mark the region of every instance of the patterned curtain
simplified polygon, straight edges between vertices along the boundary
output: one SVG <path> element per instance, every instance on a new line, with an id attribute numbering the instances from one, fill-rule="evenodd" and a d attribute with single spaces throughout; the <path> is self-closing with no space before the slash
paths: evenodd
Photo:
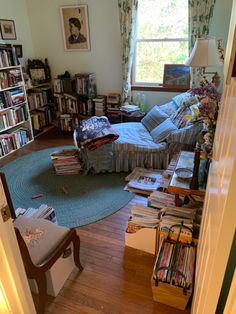
<path id="1" fill-rule="evenodd" d="M 138 4 L 138 0 L 118 0 L 119 13 L 120 19 L 120 26 L 122 42 L 122 81 L 123 79 L 122 86 L 122 100 L 123 102 L 130 98 L 131 90 L 131 81 L 130 83 L 131 68 L 134 50 L 136 31 L 136 23 Z"/>
<path id="2" fill-rule="evenodd" d="M 189 42 L 190 51 L 191 51 L 197 38 L 202 38 L 206 37 L 209 33 L 209 27 L 211 19 L 213 15 L 214 6 L 216 1 L 217 0 L 188 0 L 189 2 Z M 193 69 L 192 73 L 193 85 L 196 85 L 196 82 L 199 81 L 199 77 L 202 73 L 201 69 Z"/>

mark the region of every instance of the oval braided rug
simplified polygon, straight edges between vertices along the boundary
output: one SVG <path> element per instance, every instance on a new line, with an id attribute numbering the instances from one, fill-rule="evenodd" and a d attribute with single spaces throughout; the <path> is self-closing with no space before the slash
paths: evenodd
<path id="1" fill-rule="evenodd" d="M 74 147 L 69 146 L 63 147 L 56 147 L 35 152 L 20 158 L 4 166 L 0 170 L 5 173 L 13 204 L 15 209 L 19 207 L 26 208 L 32 207 L 37 208 L 42 204 L 46 204 L 55 208 L 58 224 L 63 226 L 72 227 L 80 226 L 94 222 L 114 213 L 128 203 L 135 195 L 123 190 L 126 183 L 124 179 L 127 174 L 121 173 L 104 173 L 93 175 L 85 175 L 81 173 L 74 175 L 59 176 L 55 175 L 50 156 L 52 152 L 63 149 L 69 149 Z M 32 199 L 32 195 L 43 194 L 42 198 Z M 66 187 L 70 194 L 66 195 L 62 190 L 62 186 Z"/>

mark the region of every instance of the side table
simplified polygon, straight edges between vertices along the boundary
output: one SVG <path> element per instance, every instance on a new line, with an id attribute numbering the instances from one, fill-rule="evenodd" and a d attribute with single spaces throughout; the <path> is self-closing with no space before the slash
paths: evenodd
<path id="1" fill-rule="evenodd" d="M 176 206 L 182 206 L 182 202 L 179 196 L 180 195 L 188 196 L 189 195 L 194 195 L 204 197 L 205 193 L 205 190 L 201 188 L 194 190 L 196 189 L 190 189 L 189 184 L 190 186 L 190 181 L 188 180 L 180 180 L 177 175 L 175 171 L 176 169 L 181 168 L 187 168 L 191 170 L 193 170 L 194 164 L 194 152 L 185 151 L 181 151 L 178 159 L 173 173 L 169 184 L 167 190 L 170 193 L 175 194 L 175 202 Z"/>
<path id="2" fill-rule="evenodd" d="M 140 112 L 128 113 L 121 111 L 120 112 L 121 118 L 121 122 L 140 122 L 142 119 L 146 114 L 145 112 L 141 112 L 140 110 Z"/>

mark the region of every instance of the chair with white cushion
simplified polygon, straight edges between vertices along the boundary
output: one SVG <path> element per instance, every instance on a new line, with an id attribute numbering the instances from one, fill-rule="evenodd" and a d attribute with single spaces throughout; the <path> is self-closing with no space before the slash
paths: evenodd
<path id="1" fill-rule="evenodd" d="M 44 312 L 47 292 L 47 288 L 46 273 L 63 254 L 72 242 L 73 246 L 74 262 L 77 267 L 82 271 L 83 268 L 80 262 L 79 252 L 80 250 L 80 239 L 75 229 L 71 229 L 59 226 L 45 219 L 37 219 L 27 218 L 20 215 L 15 219 L 14 224 L 15 230 L 25 268 L 27 277 L 36 281 L 38 289 L 39 299 L 37 312 L 41 314 Z"/>

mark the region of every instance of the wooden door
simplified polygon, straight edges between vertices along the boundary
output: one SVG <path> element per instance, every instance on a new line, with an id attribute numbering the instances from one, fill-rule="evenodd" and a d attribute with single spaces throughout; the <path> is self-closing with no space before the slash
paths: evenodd
<path id="1" fill-rule="evenodd" d="M 5 210 L 8 203 L 0 176 L 0 313 L 32 314 L 36 313 L 31 293 L 29 289 L 28 283 L 16 238 L 15 233 L 11 219 L 4 221 L 1 213 L 4 208 Z"/>
<path id="2" fill-rule="evenodd" d="M 233 0 L 232 13 L 229 33 L 226 51 L 224 72 L 225 76 L 222 99 L 217 126 L 214 145 L 213 161 L 210 168 L 200 234 L 197 259 L 195 289 L 191 313 L 196 314 L 211 314 L 215 313 L 220 293 L 225 271 L 232 242 L 234 235 L 236 223 L 236 212 L 235 208 L 236 200 L 236 75 L 235 71 L 236 63 L 236 0 Z"/>

